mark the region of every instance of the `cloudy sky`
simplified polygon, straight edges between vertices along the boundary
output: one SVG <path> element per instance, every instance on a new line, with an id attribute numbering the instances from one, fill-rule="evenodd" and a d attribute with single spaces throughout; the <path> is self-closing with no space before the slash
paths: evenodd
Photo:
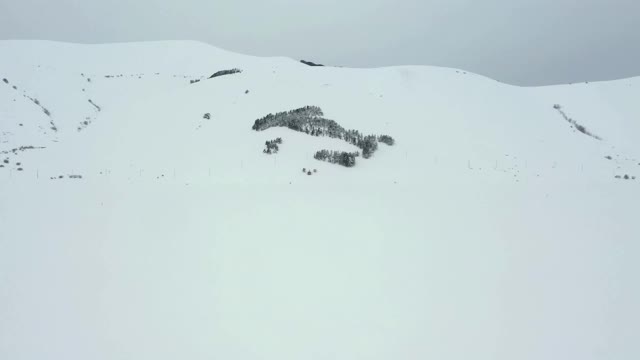
<path id="1" fill-rule="evenodd" d="M 336 65 L 356 67 L 370 67 L 394 65 L 435 65 L 461 68 L 514 84 L 531 85 L 612 79 L 640 75 L 640 0 L 332 0 L 314 1 L 292 0 L 55 0 L 0 0 L 0 39 L 43 39 L 87 43 L 174 39 L 198 40 L 233 51 L 256 55 L 279 55 Z"/>

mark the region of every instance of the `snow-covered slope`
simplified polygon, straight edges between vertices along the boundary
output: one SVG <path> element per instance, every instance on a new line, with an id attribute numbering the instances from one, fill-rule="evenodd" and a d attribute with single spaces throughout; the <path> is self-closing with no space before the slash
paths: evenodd
<path id="1" fill-rule="evenodd" d="M 184 42 L 83 46 L 41 42 L 2 42 L 1 70 L 8 83 L 0 83 L 2 151 L 27 146 L 47 147 L 47 151 L 32 151 L 24 155 L 24 177 L 33 178 L 38 170 L 46 177 L 74 170 L 87 178 L 96 178 L 102 169 L 110 170 L 113 177 L 131 178 L 142 170 L 148 180 L 175 168 L 178 181 L 285 182 L 298 181 L 301 167 L 322 167 L 322 174 L 310 181 L 424 182 L 442 176 L 448 181 L 578 181 L 615 183 L 615 175 L 639 175 L 640 160 L 637 137 L 640 132 L 638 93 L 639 79 L 538 88 L 518 88 L 449 68 L 409 67 L 362 70 L 306 66 L 289 59 L 252 58 L 222 51 L 203 44 Z M 343 148 L 342 142 L 279 129 L 258 133 L 251 131 L 253 121 L 267 114 L 295 109 L 307 105 L 321 106 L 327 118 L 367 134 L 388 134 L 397 139 L 397 147 L 383 148 L 369 161 L 360 161 L 356 170 L 318 165 L 312 155 L 322 147 Z M 279 155 L 270 157 L 261 152 L 265 140 L 278 136 L 286 137 Z M 575 130 L 553 106 L 560 103 L 564 112 L 603 140 L 599 141 Z M 219 70 L 239 67 L 244 72 L 190 84 L 192 79 L 204 79 Z M 55 154 L 56 161 L 40 160 L 48 157 L 35 153 Z M 211 120 L 203 120 L 204 113 L 211 113 Z"/>
<path id="2" fill-rule="evenodd" d="M 640 233 L 634 220 L 640 200 L 640 79 L 534 88 L 513 87 L 462 70 L 428 67 L 365 69 L 310 67 L 288 58 L 258 58 L 231 53 L 197 42 L 78 45 L 33 41 L 1 41 L 0 50 L 0 134 L 0 326 L 0 358 L 126 359 L 224 358 L 243 359 L 389 359 L 393 358 L 486 359 L 633 359 L 640 355 L 632 336 L 640 331 L 640 287 L 636 283 Z M 256 118 L 308 106 L 320 106 L 326 118 L 365 134 L 388 134 L 396 140 L 392 147 L 382 143 L 370 159 L 358 158 L 354 168 L 314 160 L 317 150 L 360 151 L 357 147 L 335 138 L 312 136 L 284 128 L 252 131 Z M 264 155 L 265 140 L 283 138 L 278 154 Z M 207 79 L 216 72 L 235 68 L 243 72 Z M 302 168 L 318 170 L 307 175 Z"/>

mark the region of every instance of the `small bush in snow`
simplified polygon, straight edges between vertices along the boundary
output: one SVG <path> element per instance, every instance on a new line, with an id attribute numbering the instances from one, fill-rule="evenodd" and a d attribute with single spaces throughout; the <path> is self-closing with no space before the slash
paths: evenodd
<path id="1" fill-rule="evenodd" d="M 101 107 L 99 106 L 90 99 L 87 101 L 96 108 L 99 112 L 101 111 Z"/>
<path id="2" fill-rule="evenodd" d="M 7 84 L 10 82 L 5 78 L 2 79 L 3 81 L 4 82 Z"/>
<path id="3" fill-rule="evenodd" d="M 211 118 L 211 114 L 209 113 L 205 113 L 203 117 L 203 119 L 210 120 Z"/>

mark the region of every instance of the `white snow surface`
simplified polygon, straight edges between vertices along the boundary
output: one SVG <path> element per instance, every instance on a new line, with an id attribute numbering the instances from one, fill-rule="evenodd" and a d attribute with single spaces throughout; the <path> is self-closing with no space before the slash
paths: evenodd
<path id="1" fill-rule="evenodd" d="M 363 69 L 306 66 L 289 58 L 260 58 L 231 53 L 197 42 L 182 41 L 97 45 L 79 45 L 38 41 L 0 41 L 0 359 L 635 359 L 640 358 L 640 228 L 640 78 L 537 88 L 515 87 L 457 69 L 417 66 Z M 397 142 L 392 147 L 382 144 L 370 159 L 358 158 L 354 169 L 312 159 L 318 149 L 358 151 L 344 141 L 275 128 L 260 132 L 250 129 L 257 118 L 308 105 L 320 106 L 328 118 L 365 134 L 390 134 Z M 555 105 L 602 140 L 578 132 L 554 109 Z M 262 153 L 266 139 L 283 138 L 278 154 Z M 218 70 L 240 68 L 241 73 L 206 79 Z M 309 177 L 302 168 L 318 170 Z"/>

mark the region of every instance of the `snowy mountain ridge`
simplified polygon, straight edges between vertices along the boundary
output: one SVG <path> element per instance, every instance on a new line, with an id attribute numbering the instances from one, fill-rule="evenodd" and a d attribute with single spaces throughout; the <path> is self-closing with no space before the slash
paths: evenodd
<path id="1" fill-rule="evenodd" d="M 339 123 L 367 134 L 389 134 L 398 140 L 396 148 L 388 150 L 376 171 L 390 167 L 408 178 L 423 181 L 428 176 L 417 168 L 436 167 L 437 172 L 452 172 L 451 176 L 471 176 L 500 181 L 512 178 L 536 178 L 567 179 L 577 167 L 590 180 L 605 181 L 616 176 L 636 176 L 640 160 L 634 135 L 640 131 L 635 118 L 639 111 L 635 99 L 638 79 L 538 88 L 521 88 L 506 85 L 459 70 L 427 67 L 407 67 L 372 69 L 350 69 L 308 66 L 286 58 L 258 58 L 234 54 L 195 42 L 181 42 L 99 45 L 76 45 L 45 42 L 4 41 L 0 46 L 3 53 L 13 55 L 2 59 L 2 137 L 0 141 L 3 152 L 24 146 L 48 147 L 52 151 L 68 142 L 94 149 L 96 159 L 108 154 L 117 163 L 131 162 L 149 164 L 161 156 L 177 165 L 177 156 L 185 172 L 203 172 L 204 166 L 190 162 L 205 154 L 218 170 L 231 165 L 216 157 L 222 152 L 231 151 L 248 166 L 241 171 L 230 169 L 237 176 L 252 177 L 258 173 L 265 174 L 264 163 L 270 163 L 259 150 L 266 139 L 250 132 L 253 121 L 266 115 L 310 105 L 318 106 Z M 293 170 L 314 164 L 312 149 L 307 146 L 285 146 L 279 156 L 298 165 Z M 70 172 L 69 166 L 63 163 L 58 167 L 31 163 L 22 169 L 27 174 L 40 167 L 47 175 Z M 96 167 L 80 163 L 71 167 L 89 177 L 97 175 L 96 170 L 112 167 L 108 160 Z M 170 136 L 176 139 L 190 139 L 194 144 L 175 151 L 161 144 Z M 142 140 L 156 153 L 131 154 L 131 150 Z M 242 73 L 207 79 L 215 72 L 242 67 Z M 593 131 L 601 140 L 585 137 L 578 129 Z M 153 173 L 159 173 L 163 166 L 154 164 Z M 355 150 L 340 144 L 335 150 Z M 210 113 L 211 121 L 202 121 L 205 113 Z M 575 119 L 575 124 L 563 120 L 563 116 Z M 124 117 L 139 120 L 120 123 Z M 319 148 L 329 139 L 319 139 Z M 113 134 L 127 128 L 125 134 Z M 407 163 L 426 165 L 410 167 Z M 293 133 L 296 142 L 303 140 Z M 554 107 L 558 103 L 562 115 Z"/>

